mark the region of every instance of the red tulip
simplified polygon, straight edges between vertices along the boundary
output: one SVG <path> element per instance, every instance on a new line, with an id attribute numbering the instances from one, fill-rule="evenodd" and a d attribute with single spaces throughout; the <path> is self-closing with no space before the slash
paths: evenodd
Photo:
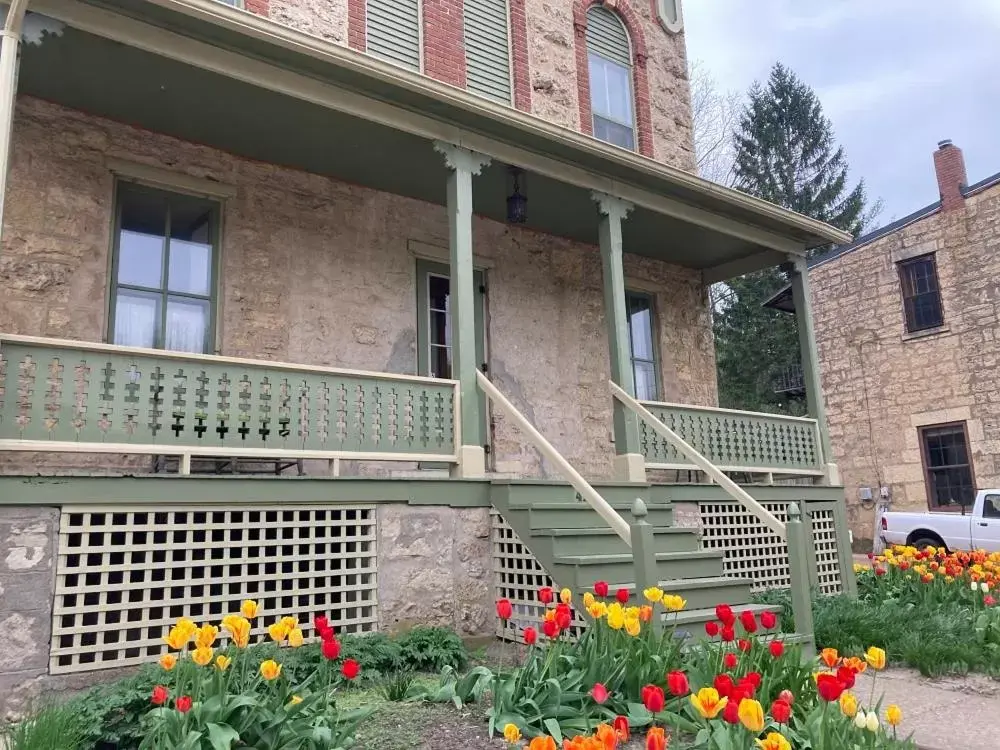
<path id="1" fill-rule="evenodd" d="M 777 623 L 777 617 L 775 613 L 770 611 L 766 611 L 760 614 L 760 622 L 762 627 L 766 629 L 772 629 L 776 627 Z"/>
<path id="2" fill-rule="evenodd" d="M 594 584 L 594 592 L 596 596 L 603 597 L 607 597 L 609 592 L 609 586 L 607 582 L 603 581 L 599 581 Z"/>
<path id="3" fill-rule="evenodd" d="M 663 710 L 665 703 L 665 696 L 664 691 L 660 687 L 653 685 L 647 685 L 641 689 L 642 700 L 644 705 L 650 713 L 657 714 Z"/>
<path id="4" fill-rule="evenodd" d="M 844 685 L 844 689 L 851 689 L 855 683 L 855 674 L 854 670 L 846 666 L 842 666 L 837 671 L 837 679 Z"/>
<path id="5" fill-rule="evenodd" d="M 886 571 L 887 572 L 884 568 L 880 567 L 876 567 L 875 570 L 875 575 L 880 577 L 886 575 Z"/>
<path id="6" fill-rule="evenodd" d="M 705 622 L 705 630 L 707 635 L 711 638 L 718 636 L 720 629 L 719 624 L 713 621 Z"/>
<path id="7" fill-rule="evenodd" d="M 322 641 L 321 648 L 321 652 L 324 658 L 328 660 L 336 660 L 340 653 L 340 644 L 336 639 L 332 638 L 331 639 Z"/>
<path id="8" fill-rule="evenodd" d="M 823 673 L 818 675 L 817 680 L 817 686 L 818 692 L 821 698 L 826 701 L 831 702 L 837 701 L 845 689 L 845 685 L 835 675 Z"/>
<path id="9" fill-rule="evenodd" d="M 740 651 L 745 652 L 749 652 L 752 645 L 750 641 L 746 639 L 739 639 L 738 643 L 738 647 Z"/>
<path id="10" fill-rule="evenodd" d="M 774 640 L 769 643 L 769 650 L 773 658 L 779 658 L 783 655 L 784 651 L 784 645 L 782 641 Z"/>
<path id="11" fill-rule="evenodd" d="M 783 700 L 779 699 L 772 704 L 770 712 L 775 721 L 781 724 L 785 724 L 789 721 L 791 713 L 791 706 Z"/>
<path id="12" fill-rule="evenodd" d="M 905 560 L 900 562 L 898 567 L 902 571 L 908 570 L 910 567 L 910 563 Z"/>
<path id="13" fill-rule="evenodd" d="M 535 644 L 537 640 L 537 632 L 535 628 L 529 626 L 524 629 L 524 640 L 527 645 L 531 646 Z"/>
<path id="14" fill-rule="evenodd" d="M 329 627 L 329 623 L 328 618 L 324 615 L 317 615 L 314 619 L 314 626 L 317 632 L 321 632 Z"/>
<path id="15" fill-rule="evenodd" d="M 159 706 L 165 704 L 169 696 L 169 691 L 165 686 L 159 685 L 154 687 L 151 698 L 152 704 Z"/>
<path id="16" fill-rule="evenodd" d="M 690 692 L 689 682 L 687 676 L 682 671 L 673 671 L 667 674 L 667 682 L 668 688 L 673 696 L 678 697 L 686 695 Z"/>
<path id="17" fill-rule="evenodd" d="M 513 609 L 510 601 L 505 598 L 497 600 L 496 607 L 497 615 L 502 621 L 506 621 L 510 619 L 513 613 Z"/>
<path id="18" fill-rule="evenodd" d="M 738 706 L 739 701 L 735 700 L 730 700 L 724 709 L 722 715 L 723 720 L 728 723 L 734 725 L 739 723 Z"/>
<path id="19" fill-rule="evenodd" d="M 604 684 L 600 683 L 595 683 L 590 692 L 591 696 L 598 704 L 602 704 L 606 702 L 609 696 L 609 693 Z"/>
<path id="20" fill-rule="evenodd" d="M 619 588 L 616 593 L 616 598 L 619 603 L 625 604 L 629 601 L 630 593 L 628 589 L 623 588 Z"/>
<path id="21" fill-rule="evenodd" d="M 729 697 L 733 691 L 734 685 L 732 678 L 726 674 L 720 674 L 714 679 L 713 686 L 721 697 Z"/>
<path id="22" fill-rule="evenodd" d="M 567 605 L 561 603 L 557 605 L 556 610 L 555 620 L 560 629 L 564 630 L 570 627 L 572 620 L 572 613 L 570 607 Z"/>
<path id="23" fill-rule="evenodd" d="M 333 628 L 328 626 L 321 628 L 317 627 L 317 631 L 322 641 L 327 641 L 334 640 L 335 634 Z"/>
<path id="24" fill-rule="evenodd" d="M 554 598 L 553 589 L 550 587 L 543 587 L 539 589 L 538 595 L 539 599 L 542 604 L 546 605 L 552 602 Z"/>
<path id="25" fill-rule="evenodd" d="M 868 560 L 873 560 L 874 558 L 874 553 L 872 552 L 867 553 Z"/>
<path id="26" fill-rule="evenodd" d="M 715 610 L 717 619 L 724 625 L 732 626 L 735 622 L 735 616 L 730 606 L 726 604 L 721 604 L 717 606 Z"/>
<path id="27" fill-rule="evenodd" d="M 741 624 L 746 632 L 749 634 L 754 634 L 757 630 L 757 622 L 752 611 L 746 610 L 741 613 L 740 618 Z"/>
<path id="28" fill-rule="evenodd" d="M 735 640 L 735 631 L 733 625 L 724 625 L 721 630 L 721 637 L 722 641 L 727 642 L 731 642 Z"/>
<path id="29" fill-rule="evenodd" d="M 613 727 L 619 739 L 623 743 L 627 743 L 630 737 L 630 728 L 628 718 L 620 715 L 615 717 L 613 723 Z"/>
<path id="30" fill-rule="evenodd" d="M 349 680 L 352 680 L 356 678 L 360 672 L 360 666 L 358 662 L 352 659 L 346 659 L 343 664 L 341 670 L 344 677 Z"/>
<path id="31" fill-rule="evenodd" d="M 180 696 L 175 701 L 175 708 L 180 713 L 186 713 L 192 708 L 192 698 L 189 696 Z"/>
<path id="32" fill-rule="evenodd" d="M 751 684 L 756 689 L 760 687 L 762 680 L 762 675 L 758 672 L 749 672 L 743 679 L 747 682 Z"/>
<path id="33" fill-rule="evenodd" d="M 780 692 L 778 696 L 778 700 L 786 703 L 790 706 L 794 705 L 795 700 L 794 695 L 790 690 L 785 689 Z"/>
<path id="34" fill-rule="evenodd" d="M 993 607 L 996 603 L 996 599 L 991 595 L 988 594 L 984 597 L 983 602 L 986 607 Z"/>
<path id="35" fill-rule="evenodd" d="M 730 669 L 731 670 L 736 668 L 738 662 L 738 658 L 736 654 L 732 652 L 727 652 L 723 658 L 723 663 L 726 669 Z"/>
<path id="36" fill-rule="evenodd" d="M 556 639 L 560 633 L 560 627 L 554 619 L 552 620 L 545 620 L 542 627 L 545 635 L 552 640 Z"/>

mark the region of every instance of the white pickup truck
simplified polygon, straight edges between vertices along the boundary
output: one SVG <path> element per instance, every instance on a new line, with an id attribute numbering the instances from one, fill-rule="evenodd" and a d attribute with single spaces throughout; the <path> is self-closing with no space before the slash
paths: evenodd
<path id="1" fill-rule="evenodd" d="M 899 544 L 917 547 L 932 546 L 944 546 L 948 551 L 982 549 L 991 552 L 1000 551 L 1000 489 L 979 491 L 971 512 L 885 512 L 881 520 L 881 537 L 887 545 Z"/>

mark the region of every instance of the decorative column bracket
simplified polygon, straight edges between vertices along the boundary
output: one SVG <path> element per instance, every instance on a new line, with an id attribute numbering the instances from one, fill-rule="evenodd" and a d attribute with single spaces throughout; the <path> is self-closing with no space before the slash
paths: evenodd
<path id="1" fill-rule="evenodd" d="M 443 155 L 446 166 L 449 170 L 467 172 L 472 176 L 479 176 L 483 168 L 490 165 L 492 158 L 488 156 L 457 145 L 441 141 L 434 141 L 434 150 Z"/>

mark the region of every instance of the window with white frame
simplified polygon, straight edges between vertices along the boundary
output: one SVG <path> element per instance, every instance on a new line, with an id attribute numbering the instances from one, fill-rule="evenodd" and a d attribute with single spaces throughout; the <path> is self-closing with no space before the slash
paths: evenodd
<path id="1" fill-rule="evenodd" d="M 629 149 L 635 150 L 635 113 L 632 84 L 632 59 L 631 44 L 626 30 L 621 20 L 616 14 L 601 6 L 592 6 L 587 14 L 587 28 L 586 32 L 593 133 L 599 139 Z"/>

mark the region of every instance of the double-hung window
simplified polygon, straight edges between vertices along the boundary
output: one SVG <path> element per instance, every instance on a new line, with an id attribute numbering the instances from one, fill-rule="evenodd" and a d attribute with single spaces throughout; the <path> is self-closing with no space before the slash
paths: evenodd
<path id="1" fill-rule="evenodd" d="M 593 133 L 596 138 L 632 150 L 636 148 L 634 106 L 632 84 L 633 75 L 631 45 L 626 29 L 617 15 L 603 7 L 594 5 L 588 10 L 586 35 L 587 45 Z"/>
<path id="2" fill-rule="evenodd" d="M 943 326 L 943 313 L 935 259 L 932 253 L 903 261 L 898 264 L 904 308 L 905 321 L 907 332 L 915 332 Z"/>
<path id="3" fill-rule="evenodd" d="M 651 295 L 636 292 L 626 291 L 630 353 L 635 387 L 636 398 L 640 400 L 653 401 L 659 399 L 659 369 L 655 336 L 655 326 L 653 302 Z"/>

